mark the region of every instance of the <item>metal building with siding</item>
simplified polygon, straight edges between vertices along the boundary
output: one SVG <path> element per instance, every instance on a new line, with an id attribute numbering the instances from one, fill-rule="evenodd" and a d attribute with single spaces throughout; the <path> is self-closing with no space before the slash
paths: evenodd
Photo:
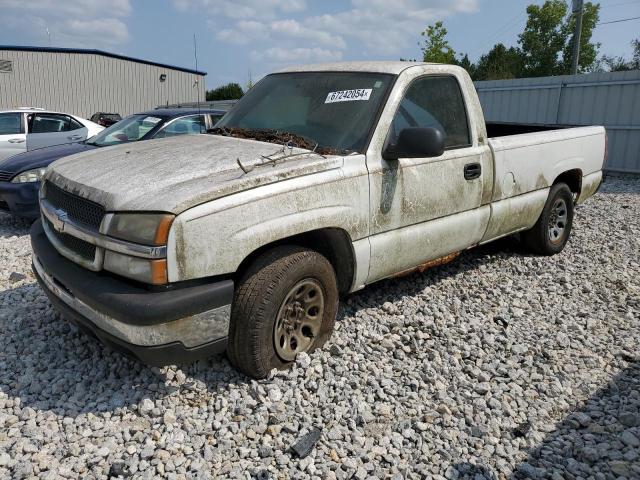
<path id="1" fill-rule="evenodd" d="M 0 110 L 22 107 L 38 107 L 75 114 L 87 118 L 97 112 L 118 113 L 123 116 L 154 108 L 159 105 L 198 101 L 198 91 L 200 100 L 205 100 L 204 72 L 127 57 L 98 50 L 9 46 L 0 46 Z"/>
<path id="2" fill-rule="evenodd" d="M 496 122 L 575 126 L 584 125 L 604 125 L 607 130 L 609 145 L 609 155 L 605 168 L 610 171 L 640 173 L 640 71 L 628 71 L 624 72 L 598 73 L 581 75 L 487 81 L 476 82 L 476 86 L 487 121 Z"/>

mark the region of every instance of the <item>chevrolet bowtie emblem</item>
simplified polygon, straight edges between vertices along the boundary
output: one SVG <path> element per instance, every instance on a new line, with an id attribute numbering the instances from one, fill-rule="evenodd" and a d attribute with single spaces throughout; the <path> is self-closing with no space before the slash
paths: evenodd
<path id="1" fill-rule="evenodd" d="M 51 222 L 56 231 L 60 232 L 64 232 L 64 226 L 68 219 L 68 213 L 61 209 L 56 209 L 54 212 L 54 217 Z"/>

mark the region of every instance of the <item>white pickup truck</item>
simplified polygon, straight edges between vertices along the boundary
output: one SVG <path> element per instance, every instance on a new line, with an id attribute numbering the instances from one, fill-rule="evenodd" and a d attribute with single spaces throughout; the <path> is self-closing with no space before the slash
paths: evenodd
<path id="1" fill-rule="evenodd" d="M 107 344 L 150 364 L 184 363 L 226 350 L 236 368 L 257 379 L 294 361 L 297 354 L 318 348 L 331 336 L 340 294 L 356 291 L 373 282 L 450 261 L 462 250 L 519 232 L 525 245 L 543 256 L 561 252 L 570 236 L 575 204 L 583 202 L 600 188 L 607 138 L 603 127 L 552 129 L 511 125 L 486 125 L 473 84 L 464 69 L 443 65 L 399 62 L 331 63 L 295 68 L 264 77 L 208 134 L 149 141 L 94 150 L 62 159 L 48 168 L 40 195 L 42 219 L 32 226 L 33 268 L 43 288 L 59 311 Z"/>

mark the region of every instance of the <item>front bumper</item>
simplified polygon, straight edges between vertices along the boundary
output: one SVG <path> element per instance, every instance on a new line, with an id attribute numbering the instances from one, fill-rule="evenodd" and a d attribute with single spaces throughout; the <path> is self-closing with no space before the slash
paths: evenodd
<path id="1" fill-rule="evenodd" d="M 233 282 L 228 280 L 160 291 L 152 291 L 108 275 L 87 270 L 62 256 L 57 252 L 44 233 L 41 222 L 37 221 L 31 228 L 31 241 L 33 249 L 33 270 L 41 286 L 56 308 L 66 317 L 111 347 L 151 365 L 184 364 L 224 351 L 229 327 L 231 303 L 233 296 Z"/>
<path id="2" fill-rule="evenodd" d="M 38 194 L 40 186 L 40 182 L 22 183 L 0 182 L 0 210 L 7 211 L 17 216 L 31 219 L 35 219 L 39 217 L 39 213 Z"/>

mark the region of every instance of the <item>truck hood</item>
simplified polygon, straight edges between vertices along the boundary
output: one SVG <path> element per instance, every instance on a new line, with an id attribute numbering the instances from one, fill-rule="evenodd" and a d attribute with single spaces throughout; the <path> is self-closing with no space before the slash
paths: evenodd
<path id="1" fill-rule="evenodd" d="M 276 163 L 257 167 L 248 173 L 243 171 L 238 162 L 248 169 L 264 161 L 261 156 L 277 154 L 281 158 L 284 149 L 280 145 L 251 140 L 211 135 L 188 135 L 101 148 L 66 157 L 52 164 L 45 178 L 68 191 L 103 205 L 107 211 L 162 211 L 178 214 L 191 207 L 241 191 L 284 180 L 340 167 L 344 159 L 338 156 L 324 157 L 302 149 L 286 150 L 289 155 Z"/>

